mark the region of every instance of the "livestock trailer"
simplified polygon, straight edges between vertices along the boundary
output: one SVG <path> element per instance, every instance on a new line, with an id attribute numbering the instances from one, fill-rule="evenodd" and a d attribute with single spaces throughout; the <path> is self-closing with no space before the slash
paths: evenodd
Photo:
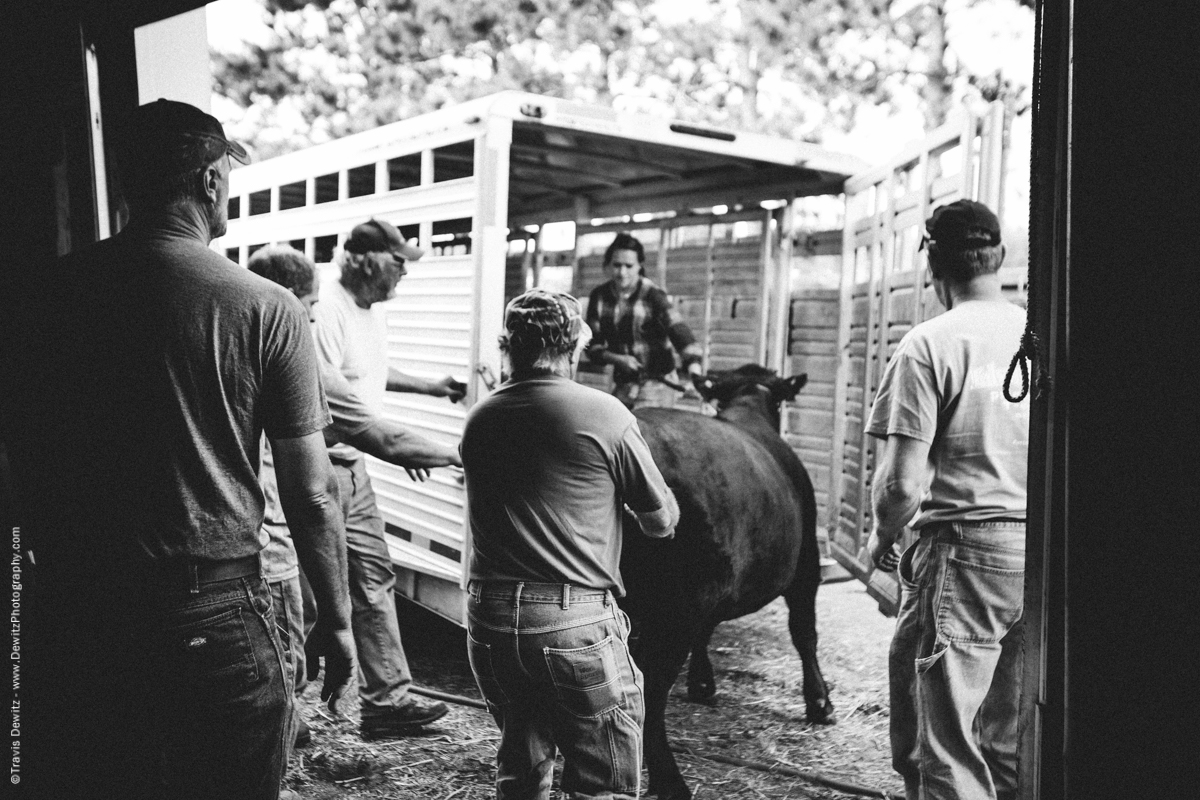
<path id="1" fill-rule="evenodd" d="M 963 115 L 893 162 L 873 169 L 856 159 L 803 142 L 692 125 L 518 92 L 503 92 L 233 170 L 229 229 L 213 246 L 241 264 L 263 244 L 290 243 L 322 265 L 331 261 L 353 225 L 373 216 L 390 221 L 426 250 L 386 306 L 391 366 L 429 378 L 451 373 L 469 385 L 462 405 L 418 395 L 388 393 L 385 414 L 443 442 L 459 439 L 467 409 L 494 388 L 501 369 L 497 343 L 505 301 L 532 285 L 555 285 L 583 297 L 602 280 L 600 255 L 616 230 L 631 230 L 647 248 L 647 272 L 672 298 L 701 341 L 706 369 L 728 369 L 753 360 L 788 375 L 807 370 L 810 384 L 785 412 L 781 430 L 813 474 L 828 551 L 867 586 L 888 612 L 898 592 L 892 577 L 872 572 L 860 552 L 870 525 L 869 488 L 875 448 L 862 435 L 862 417 L 884 362 L 905 329 L 939 310 L 914 252 L 924 217 L 937 204 L 969 195 L 998 207 L 1002 113 L 997 105 L 984 116 Z M 397 592 L 457 623 L 465 622 L 465 584 L 470 552 L 461 475 L 440 469 L 426 483 L 413 483 L 400 468 L 369 458 L 369 466 L 397 575 Z M 551 249 L 548 233 L 564 223 L 575 226 L 566 249 Z M 605 375 L 582 372 L 580 380 L 602 386 Z M 805 209 L 837 209 L 834 221 Z"/>

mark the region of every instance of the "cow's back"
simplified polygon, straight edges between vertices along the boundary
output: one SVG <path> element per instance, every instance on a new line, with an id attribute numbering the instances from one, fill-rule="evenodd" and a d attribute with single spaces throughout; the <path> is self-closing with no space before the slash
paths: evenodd
<path id="1" fill-rule="evenodd" d="M 683 411 L 653 408 L 636 411 L 640 428 L 657 464 L 679 501 L 681 517 L 674 540 L 651 541 L 634 533 L 626 538 L 621 570 L 628 594 L 627 605 L 636 617 L 641 605 L 659 612 L 667 596 L 684 594 L 693 607 L 713 610 L 722 619 L 752 612 L 779 594 L 792 580 L 802 545 L 804 521 L 803 501 L 795 487 L 795 480 L 769 446 L 731 422 Z"/>

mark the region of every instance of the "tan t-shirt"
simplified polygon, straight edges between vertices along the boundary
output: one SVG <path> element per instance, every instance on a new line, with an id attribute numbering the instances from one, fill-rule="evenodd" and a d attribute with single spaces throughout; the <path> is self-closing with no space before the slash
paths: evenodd
<path id="1" fill-rule="evenodd" d="M 1003 397 L 1003 380 L 1024 331 L 1025 311 L 1006 301 L 968 301 L 913 328 L 901 341 L 882 378 L 865 432 L 880 438 L 900 434 L 931 444 L 929 460 L 934 476 L 911 527 L 916 529 L 938 521 L 976 521 L 1025 518 L 1028 447 L 1029 401 L 1013 404 Z"/>

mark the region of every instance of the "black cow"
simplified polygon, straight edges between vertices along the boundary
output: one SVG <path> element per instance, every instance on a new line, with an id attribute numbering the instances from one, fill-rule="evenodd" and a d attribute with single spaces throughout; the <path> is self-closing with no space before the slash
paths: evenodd
<path id="1" fill-rule="evenodd" d="M 715 373 L 695 382 L 704 399 L 718 403 L 717 418 L 684 411 L 652 408 L 635 412 L 655 460 L 678 499 L 682 515 L 673 540 L 626 536 L 621 569 L 627 593 L 621 604 L 634 621 L 634 657 L 645 677 L 645 757 L 650 777 L 649 791 L 665 800 L 686 800 L 692 796 L 668 747 L 664 715 L 668 694 L 690 650 L 689 696 L 702 701 L 715 693 L 715 682 L 706 647 L 718 623 L 756 611 L 782 594 L 789 606 L 789 631 L 803 663 L 803 692 L 809 721 L 832 722 L 833 709 L 816 657 L 815 597 L 820 580 L 814 492 L 809 476 L 790 446 L 778 434 L 781 402 L 794 398 L 806 381 L 806 374 L 784 379 L 754 364 L 728 373 Z"/>

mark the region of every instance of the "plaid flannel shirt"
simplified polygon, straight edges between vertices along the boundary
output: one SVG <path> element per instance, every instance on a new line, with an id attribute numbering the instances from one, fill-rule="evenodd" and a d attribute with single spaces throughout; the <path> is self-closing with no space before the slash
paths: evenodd
<path id="1" fill-rule="evenodd" d="M 594 336 L 587 352 L 590 360 L 597 361 L 601 352 L 608 352 L 634 356 L 642 367 L 644 377 L 655 378 L 668 375 L 676 369 L 675 350 L 679 353 L 683 366 L 702 361 L 702 350 L 691 331 L 662 289 L 646 278 L 642 278 L 627 304 L 622 302 L 618 292 L 610 281 L 591 290 L 586 318 Z M 632 381 L 637 376 L 616 374 L 617 383 Z"/>

